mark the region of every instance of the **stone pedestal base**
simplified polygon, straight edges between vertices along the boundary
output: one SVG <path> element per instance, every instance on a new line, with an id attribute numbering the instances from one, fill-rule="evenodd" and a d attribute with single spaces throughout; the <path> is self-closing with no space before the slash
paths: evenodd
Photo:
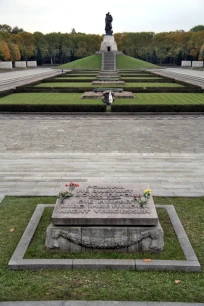
<path id="1" fill-rule="evenodd" d="M 113 51 L 117 52 L 118 51 L 116 42 L 115 42 L 113 34 L 112 36 L 108 35 L 105 35 L 101 44 L 100 52 L 106 52 L 110 51 L 114 52 Z"/>
<path id="2" fill-rule="evenodd" d="M 149 251 L 152 252 L 158 252 L 162 251 L 164 245 L 163 230 L 160 224 L 149 227 L 148 226 L 142 227 L 102 227 L 96 226 L 90 227 L 56 226 L 51 223 L 48 227 L 46 233 L 46 242 L 45 244 L 48 250 L 59 250 L 67 252 L 77 252 L 100 251 L 115 251 L 128 253 L 143 252 Z"/>

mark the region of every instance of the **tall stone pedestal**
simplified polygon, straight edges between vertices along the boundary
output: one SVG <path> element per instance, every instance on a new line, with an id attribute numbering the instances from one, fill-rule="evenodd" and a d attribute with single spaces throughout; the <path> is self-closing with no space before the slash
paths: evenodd
<path id="1" fill-rule="evenodd" d="M 114 39 L 114 35 L 105 35 L 101 44 L 100 52 L 108 52 L 110 51 L 115 52 L 113 51 L 117 52 L 118 51 L 117 46 L 117 45 Z"/>
<path id="2" fill-rule="evenodd" d="M 134 199 L 134 195 L 143 194 L 144 190 L 150 187 L 146 184 L 118 184 L 113 186 L 101 184 L 93 185 L 81 184 L 74 191 L 73 196 L 62 201 L 58 199 L 55 206 L 52 217 L 52 223 L 48 226 L 46 234 L 46 247 L 50 250 L 58 250 L 70 252 L 105 251 L 134 252 L 143 252 L 147 251 L 154 252 L 161 252 L 164 244 L 163 231 L 158 220 L 158 217 L 152 197 L 148 200 L 146 205 L 142 208 Z"/>

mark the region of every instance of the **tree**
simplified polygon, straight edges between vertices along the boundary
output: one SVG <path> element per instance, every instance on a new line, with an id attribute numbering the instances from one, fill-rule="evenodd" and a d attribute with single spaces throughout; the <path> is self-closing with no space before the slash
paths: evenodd
<path id="1" fill-rule="evenodd" d="M 190 29 L 190 32 L 195 32 L 204 31 L 204 25 L 196 25 L 198 26 L 194 26 L 194 27 Z"/>
<path id="2" fill-rule="evenodd" d="M 35 41 L 35 52 L 34 50 L 35 57 L 38 62 L 38 64 L 42 64 L 44 60 L 44 58 L 48 53 L 48 44 L 46 40 L 44 35 L 40 32 L 36 32 L 32 34 L 34 35 L 33 36 Z"/>
<path id="3" fill-rule="evenodd" d="M 56 56 L 59 52 L 59 47 L 60 43 L 59 42 L 60 38 L 59 33 L 54 32 L 52 33 L 47 34 L 46 33 L 45 38 L 48 44 L 48 53 L 50 57 L 50 60 L 51 64 L 55 64 L 55 60 Z"/>
<path id="4" fill-rule="evenodd" d="M 8 46 L 6 42 L 2 40 L 0 42 L 0 60 L 5 60 L 5 61 L 9 60 L 11 56 L 9 47 Z"/>
<path id="5" fill-rule="evenodd" d="M 13 29 L 11 31 L 12 34 L 18 34 L 20 32 L 24 32 L 24 30 L 23 29 L 18 27 L 19 26 L 17 26 L 13 27 Z"/>
<path id="6" fill-rule="evenodd" d="M 18 61 L 22 58 L 21 57 L 20 51 L 18 45 L 14 44 L 10 42 L 8 42 L 8 46 L 10 50 L 10 60 L 13 61 Z"/>
<path id="7" fill-rule="evenodd" d="M 11 33 L 12 29 L 9 25 L 5 24 L 0 24 L 0 31 L 8 32 Z"/>
<path id="8" fill-rule="evenodd" d="M 199 60 L 202 61 L 204 60 L 204 43 L 201 47 L 199 55 Z"/>
<path id="9" fill-rule="evenodd" d="M 19 34 L 15 34 L 18 35 L 22 38 L 23 42 L 22 40 L 21 52 L 22 56 L 23 57 L 25 61 L 26 60 L 30 57 L 34 55 L 35 46 L 35 42 L 34 38 L 32 34 L 27 32 L 20 32 Z"/>

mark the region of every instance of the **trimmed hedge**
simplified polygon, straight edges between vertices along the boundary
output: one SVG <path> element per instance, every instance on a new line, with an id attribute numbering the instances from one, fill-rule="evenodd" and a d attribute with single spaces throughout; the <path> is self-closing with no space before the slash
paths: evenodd
<path id="1" fill-rule="evenodd" d="M 106 110 L 106 105 L 104 104 L 71 104 L 67 105 L 53 104 L 46 104 L 42 105 L 34 104 L 18 104 L 20 105 L 14 104 L 7 104 L 0 104 L 0 112 L 105 112 Z"/>
<path id="2" fill-rule="evenodd" d="M 86 91 L 93 91 L 93 87 L 78 88 L 78 87 L 42 87 L 34 87 L 23 86 L 16 88 L 16 93 L 28 93 L 35 92 L 48 93 L 52 92 L 53 93 L 83 93 Z"/>
<path id="3" fill-rule="evenodd" d="M 190 87 L 146 87 L 148 88 L 140 87 L 126 87 L 126 89 L 124 90 L 130 91 L 134 93 L 203 93 L 204 90 L 202 88 L 198 88 L 193 86 L 192 87 L 188 86 Z"/>
<path id="4" fill-rule="evenodd" d="M 163 78 L 159 79 L 146 79 L 148 78 L 144 79 L 128 79 L 128 78 L 126 79 L 122 78 L 122 80 L 126 81 L 124 82 L 135 83 L 150 83 L 148 82 L 153 83 L 175 83 L 175 80 L 173 79 L 167 79 Z"/>
<path id="5" fill-rule="evenodd" d="M 111 111 L 114 112 L 156 112 L 154 113 L 161 112 L 204 112 L 204 104 L 196 105 L 197 104 L 192 105 L 188 104 L 184 105 L 159 105 L 161 104 L 153 105 L 138 105 L 134 104 L 130 105 L 126 104 L 121 105 L 113 104 L 111 106 Z"/>
<path id="6" fill-rule="evenodd" d="M 9 89 L 9 90 L 0 91 L 0 98 L 1 98 L 8 95 L 13 94 L 15 92 L 15 88 L 13 91 L 13 89 Z"/>
<path id="7" fill-rule="evenodd" d="M 71 74 L 69 75 L 59 75 L 55 77 L 57 78 L 72 78 L 82 76 L 81 74 Z M 83 74 L 84 77 L 93 77 L 93 78 L 97 76 L 97 74 Z"/>
<path id="8" fill-rule="evenodd" d="M 91 80 L 95 80 L 95 78 L 91 79 L 79 79 L 71 78 L 69 79 L 53 79 L 45 80 L 47 79 L 42 80 L 41 84 L 42 83 L 58 83 L 62 82 L 62 83 L 77 82 L 85 82 L 89 83 L 93 81 Z"/>
<path id="9" fill-rule="evenodd" d="M 148 88 L 140 87 L 124 87 L 124 91 L 130 91 L 134 93 L 203 93 L 204 91 L 204 90 L 199 87 L 190 86 L 188 87 L 159 87 L 146 87 Z M 59 93 L 83 93 L 86 91 L 95 91 L 93 90 L 97 88 L 95 87 L 51 87 L 53 86 L 47 87 L 36 87 L 24 86 L 20 86 L 16 88 L 15 92 L 18 93 L 40 92 L 44 92 L 44 93 L 48 92 Z M 102 87 L 97 87 L 100 88 Z"/>

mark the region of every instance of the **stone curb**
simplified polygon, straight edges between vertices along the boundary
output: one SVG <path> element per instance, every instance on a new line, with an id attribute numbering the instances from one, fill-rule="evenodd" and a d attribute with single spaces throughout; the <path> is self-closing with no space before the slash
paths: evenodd
<path id="1" fill-rule="evenodd" d="M 141 116 L 139 115 L 145 116 L 168 115 L 166 116 L 175 115 L 187 115 L 191 116 L 196 115 L 204 116 L 204 112 L 10 112 L 4 111 L 6 112 L 0 112 L 0 114 L 9 114 L 28 115 L 74 115 L 85 116 L 83 115 L 92 116 L 99 116 L 103 115 L 108 117 L 115 116 L 129 116 L 127 115 L 134 116 Z"/>
<path id="2" fill-rule="evenodd" d="M 68 269 L 72 270 L 77 269 L 102 269 L 125 270 L 132 270 L 145 271 L 149 270 L 172 271 L 176 271 L 197 272 L 201 271 L 201 267 L 196 256 L 184 229 L 175 210 L 173 205 L 156 205 L 157 208 L 165 208 L 167 211 L 173 227 L 175 231 L 181 247 L 187 260 L 154 260 L 151 262 L 145 262 L 141 260 L 124 260 L 88 259 L 68 259 L 70 260 L 62 259 L 23 259 L 29 245 L 38 225 L 44 210 L 46 207 L 54 208 L 55 204 L 38 204 L 28 225 L 13 254 L 8 264 L 9 269 L 15 270 L 24 269 L 28 270 L 51 269 Z"/>

